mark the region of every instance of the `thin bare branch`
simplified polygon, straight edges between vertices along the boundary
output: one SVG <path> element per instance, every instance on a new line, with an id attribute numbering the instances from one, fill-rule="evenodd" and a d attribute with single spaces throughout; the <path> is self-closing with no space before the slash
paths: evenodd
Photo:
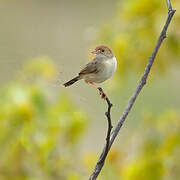
<path id="1" fill-rule="evenodd" d="M 110 141 L 110 137 L 112 128 L 113 128 L 111 120 L 111 109 L 113 105 L 112 104 L 107 96 L 107 94 L 106 96 L 102 88 L 100 86 L 98 89 L 100 93 L 102 98 L 105 98 L 106 102 L 107 102 L 108 108 L 107 112 L 105 114 L 107 118 L 108 122 L 108 128 L 106 138 L 106 142 L 104 150 L 100 157 L 98 161 L 98 164 L 104 164 L 104 162 L 108 153 L 109 149 Z"/>
<path id="2" fill-rule="evenodd" d="M 171 0 L 166 0 L 168 9 L 168 16 L 165 23 L 160 35 L 158 39 L 155 47 L 150 58 L 149 59 L 144 72 L 135 91 L 129 101 L 123 113 L 113 131 L 110 137 L 109 148 L 108 146 L 108 151 L 105 157 L 106 158 L 107 155 L 114 141 L 120 130 L 130 111 L 135 102 L 136 99 L 142 89 L 146 83 L 146 81 L 147 79 L 152 66 L 158 51 L 163 41 L 166 37 L 166 33 L 169 25 L 176 10 L 172 9 L 172 7 L 170 1 Z M 102 152 L 98 161 L 92 174 L 89 179 L 90 180 L 96 180 L 96 179 L 101 171 L 101 170 L 104 165 L 104 163 L 105 159 L 104 159 L 103 163 L 99 163 L 107 148 L 106 144 Z"/>
<path id="3" fill-rule="evenodd" d="M 166 0 L 168 9 L 168 11 L 172 11 L 172 6 L 170 0 Z"/>
<path id="4" fill-rule="evenodd" d="M 106 100 L 108 107 L 108 109 L 106 113 L 105 111 L 106 118 L 107 116 L 108 124 L 108 128 L 106 138 L 106 143 L 102 153 L 101 154 L 98 160 L 97 164 L 99 167 L 103 167 L 106 157 L 109 151 L 110 144 L 111 132 L 112 128 L 113 128 L 111 120 L 111 109 L 113 105 L 112 104 L 107 96 L 104 92 L 102 88 L 100 86 L 98 89 L 100 94 L 102 98 Z M 88 179 L 91 180 L 92 180 L 93 176 L 92 176 Z"/>

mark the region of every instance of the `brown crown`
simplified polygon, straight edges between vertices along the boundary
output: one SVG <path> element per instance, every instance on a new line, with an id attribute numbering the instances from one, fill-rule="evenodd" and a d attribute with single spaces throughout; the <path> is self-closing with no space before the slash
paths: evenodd
<path id="1" fill-rule="evenodd" d="M 95 50 L 97 51 L 101 51 L 104 50 L 104 52 L 111 54 L 112 54 L 112 52 L 108 47 L 104 45 L 99 45 L 101 46 L 97 46 Z"/>

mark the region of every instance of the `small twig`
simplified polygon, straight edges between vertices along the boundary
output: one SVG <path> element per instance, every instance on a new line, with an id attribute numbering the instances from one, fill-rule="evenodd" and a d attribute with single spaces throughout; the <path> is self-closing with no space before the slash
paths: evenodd
<path id="1" fill-rule="evenodd" d="M 110 146 L 110 142 L 111 132 L 112 128 L 113 128 L 111 120 L 111 109 L 113 105 L 110 101 L 106 94 L 104 92 L 102 88 L 100 86 L 98 89 L 101 96 L 101 98 L 105 99 L 107 103 L 108 107 L 108 109 L 106 113 L 105 111 L 106 118 L 107 116 L 108 124 L 108 128 L 106 138 L 106 143 L 102 153 L 101 154 L 97 163 L 97 166 L 103 167 L 106 157 L 109 151 Z M 93 180 L 93 173 L 92 175 L 89 179 L 89 180 Z"/>
<path id="2" fill-rule="evenodd" d="M 112 104 L 107 96 L 104 92 L 102 88 L 99 87 L 98 89 L 100 93 L 102 98 L 105 98 L 106 102 L 107 102 L 108 108 L 107 112 L 105 112 L 106 118 L 107 116 L 108 124 L 108 128 L 106 138 L 106 142 L 105 146 L 104 151 L 101 155 L 101 156 L 98 161 L 98 164 L 104 164 L 104 162 L 108 153 L 109 149 L 110 141 L 110 137 L 112 128 L 113 128 L 111 120 L 111 109 L 113 105 Z"/>
<path id="3" fill-rule="evenodd" d="M 144 72 L 138 85 L 135 91 L 129 101 L 126 107 L 115 128 L 110 137 L 110 141 L 107 143 L 110 145 L 104 147 L 104 148 L 97 163 L 93 172 L 89 179 L 90 180 L 96 180 L 96 179 L 101 171 L 102 168 L 104 164 L 105 159 L 101 163 L 100 159 L 101 160 L 105 153 L 103 152 L 107 152 L 108 153 L 114 141 L 120 130 L 130 111 L 135 102 L 136 99 L 142 89 L 146 83 L 146 81 L 152 66 L 155 58 L 160 47 L 163 41 L 166 37 L 166 35 L 167 29 L 169 25 L 176 10 L 172 9 L 172 7 L 170 1 L 171 0 L 166 0 L 168 9 L 168 16 L 167 18 L 164 26 L 159 37 L 155 47 L 151 56 L 149 59 Z M 105 157 L 106 159 L 107 154 L 106 153 Z"/>

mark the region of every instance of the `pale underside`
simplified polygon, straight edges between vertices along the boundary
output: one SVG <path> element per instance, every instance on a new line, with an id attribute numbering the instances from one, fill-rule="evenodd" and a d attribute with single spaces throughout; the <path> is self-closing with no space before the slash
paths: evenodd
<path id="1" fill-rule="evenodd" d="M 82 71 L 78 74 L 82 77 L 81 78 L 86 80 L 90 82 L 99 83 L 101 83 L 105 81 L 111 77 L 114 73 L 116 69 L 117 65 L 117 62 L 115 57 L 111 58 L 104 61 L 95 58 L 94 60 L 87 64 L 85 68 L 81 70 Z"/>

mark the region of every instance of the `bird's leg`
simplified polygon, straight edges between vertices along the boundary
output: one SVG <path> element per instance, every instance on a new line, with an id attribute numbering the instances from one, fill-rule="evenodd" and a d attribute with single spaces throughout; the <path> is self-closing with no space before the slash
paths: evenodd
<path id="1" fill-rule="evenodd" d="M 106 95 L 101 87 L 96 86 L 93 82 L 88 82 L 90 81 L 85 80 L 85 82 L 98 90 L 101 97 L 101 98 L 105 100 L 106 99 Z"/>
<path id="2" fill-rule="evenodd" d="M 85 80 L 86 83 L 97 89 L 99 88 L 92 82 L 88 82 L 90 81 Z"/>

